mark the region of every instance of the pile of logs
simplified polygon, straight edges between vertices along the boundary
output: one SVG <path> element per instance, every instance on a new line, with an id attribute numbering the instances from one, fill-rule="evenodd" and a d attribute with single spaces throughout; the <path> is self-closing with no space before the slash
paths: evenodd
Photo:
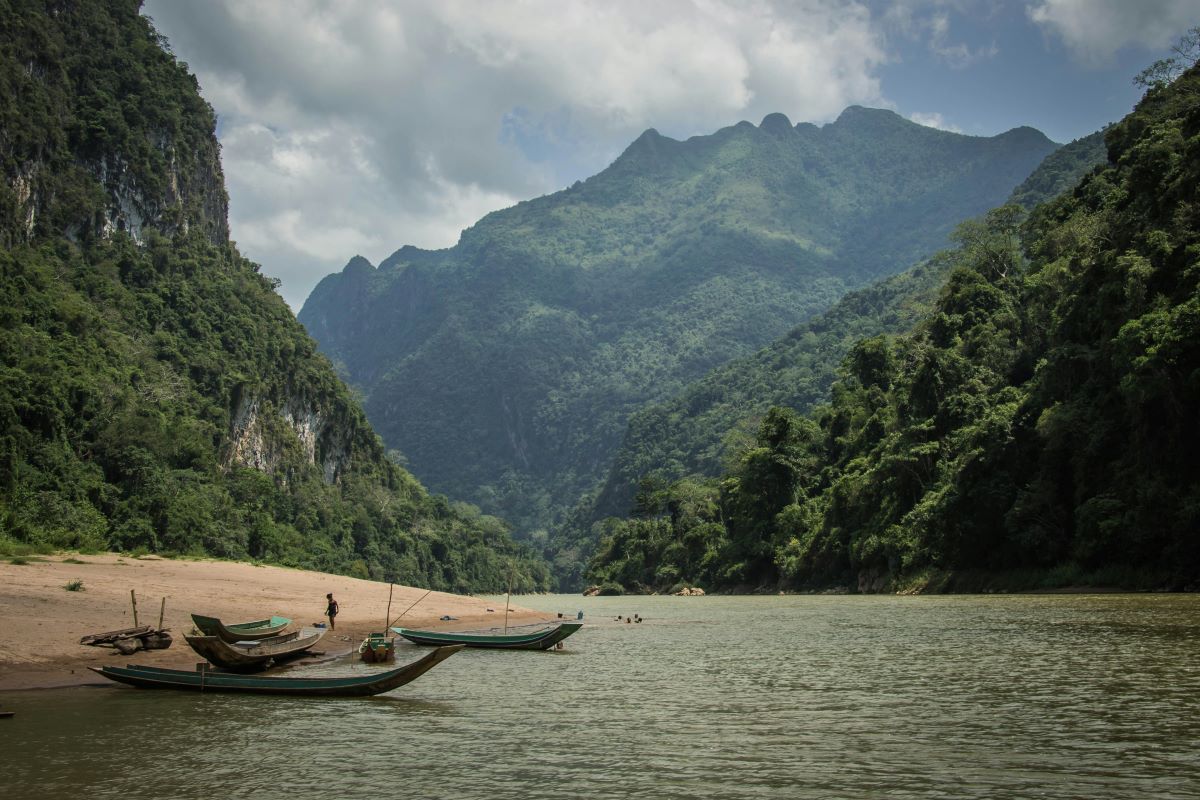
<path id="1" fill-rule="evenodd" d="M 157 628 L 147 625 L 138 625 L 137 601 L 135 591 L 131 590 L 134 627 L 83 636 L 80 640 L 81 645 L 114 647 L 125 656 L 141 650 L 168 649 L 173 641 L 168 629 L 163 627 L 163 619 L 165 612 L 165 596 L 162 601 L 159 620 Z"/>

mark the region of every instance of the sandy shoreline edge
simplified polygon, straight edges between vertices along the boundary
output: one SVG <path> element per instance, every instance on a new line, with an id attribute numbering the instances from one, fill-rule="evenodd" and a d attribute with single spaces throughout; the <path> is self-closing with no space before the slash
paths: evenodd
<path id="1" fill-rule="evenodd" d="M 0 563 L 0 691 L 107 683 L 86 667 L 132 663 L 191 670 L 201 659 L 181 637 L 192 629 L 191 612 L 237 622 L 277 615 L 292 618 L 294 628 L 324 621 L 325 595 L 331 592 L 341 605 L 336 630 L 328 632 L 316 649 L 331 657 L 355 651 L 365 634 L 382 629 L 388 606 L 389 584 L 332 574 L 237 562 L 100 554 L 61 553 L 47 556 L 30 556 L 25 564 Z M 413 627 L 464 629 L 504 625 L 504 602 L 396 585 L 392 595 L 391 618 L 417 603 L 398 624 Z M 133 626 L 130 590 L 137 592 L 139 623 L 157 625 L 162 601 L 167 598 L 163 623 L 176 639 L 169 649 L 121 656 L 113 649 L 79 645 L 80 636 Z M 549 619 L 554 615 L 511 605 L 507 622 L 520 625 Z M 80 591 L 68 591 L 66 585 L 81 581 Z M 439 618 L 448 615 L 458 619 L 447 622 Z"/>

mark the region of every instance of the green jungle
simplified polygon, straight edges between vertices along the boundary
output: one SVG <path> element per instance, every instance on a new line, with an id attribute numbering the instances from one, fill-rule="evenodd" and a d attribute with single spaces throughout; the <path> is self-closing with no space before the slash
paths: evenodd
<path id="1" fill-rule="evenodd" d="M 456 591 L 504 591 L 512 570 L 514 588 L 533 592 L 549 588 L 549 570 L 538 554 L 513 541 L 505 524 L 467 505 L 430 494 L 407 472 L 390 460 L 359 406 L 266 278 L 229 243 L 214 116 L 187 70 L 169 54 L 134 0 L 101 4 L 69 3 L 7 2 L 0 6 L 4 29 L 0 76 L 4 96 L 18 101 L 0 106 L 4 183 L 0 191 L 0 454 L 0 547 L 10 552 L 52 548 L 110 549 L 251 559 Z"/>

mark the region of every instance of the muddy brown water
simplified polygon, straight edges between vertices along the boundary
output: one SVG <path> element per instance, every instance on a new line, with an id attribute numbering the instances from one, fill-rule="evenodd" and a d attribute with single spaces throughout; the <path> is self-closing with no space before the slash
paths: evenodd
<path id="1" fill-rule="evenodd" d="M 120 686 L 0 693 L 0 707 L 18 714 L 0 722 L 0 782 L 5 797 L 237 798 L 241 797 L 600 798 L 1200 798 L 1200 595 L 1097 595 L 902 597 L 858 596 L 580 598 L 566 595 L 521 597 L 521 604 L 574 617 L 582 609 L 586 626 L 557 652 L 463 651 L 410 685 L 371 699 L 311 699 L 152 692 Z M 302 668 L 326 675 L 384 668 L 344 661 Z M 424 651 L 401 644 L 397 661 L 411 660 Z M 641 624 L 615 621 L 638 613 Z"/>

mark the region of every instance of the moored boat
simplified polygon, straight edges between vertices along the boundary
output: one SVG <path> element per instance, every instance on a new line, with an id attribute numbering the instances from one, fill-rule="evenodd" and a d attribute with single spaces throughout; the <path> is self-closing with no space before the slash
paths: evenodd
<path id="1" fill-rule="evenodd" d="M 387 636 L 386 633 L 370 633 L 359 646 L 359 653 L 362 660 L 367 663 L 384 663 L 394 661 L 395 651 L 395 638 Z"/>
<path id="2" fill-rule="evenodd" d="M 564 622 L 536 631 L 511 634 L 507 633 L 493 633 L 486 631 L 425 631 L 394 627 L 390 629 L 415 644 L 433 646 L 444 646 L 460 644 L 470 647 L 505 649 L 524 649 L 543 650 L 551 648 L 581 628 L 583 623 L 573 622 Z"/>
<path id="3" fill-rule="evenodd" d="M 392 670 L 353 676 L 275 677 L 222 673 L 209 670 L 186 671 L 130 665 L 126 667 L 90 667 L 94 671 L 112 680 L 139 688 L 195 691 L 339 697 L 377 695 L 405 685 L 423 674 L 462 648 L 458 645 L 438 648 L 417 661 Z"/>
<path id="4" fill-rule="evenodd" d="M 263 669 L 272 664 L 301 656 L 321 639 L 326 630 L 315 630 L 303 635 L 298 631 L 283 635 L 244 643 L 229 643 L 217 636 L 185 636 L 185 640 L 200 655 L 215 665 L 229 669 L 244 670 Z"/>
<path id="5" fill-rule="evenodd" d="M 196 614 L 191 614 L 192 620 L 197 629 L 207 636 L 217 636 L 226 642 L 253 641 L 269 638 L 281 634 L 291 622 L 291 619 L 278 616 L 243 623 L 225 624 L 220 619 Z"/>

